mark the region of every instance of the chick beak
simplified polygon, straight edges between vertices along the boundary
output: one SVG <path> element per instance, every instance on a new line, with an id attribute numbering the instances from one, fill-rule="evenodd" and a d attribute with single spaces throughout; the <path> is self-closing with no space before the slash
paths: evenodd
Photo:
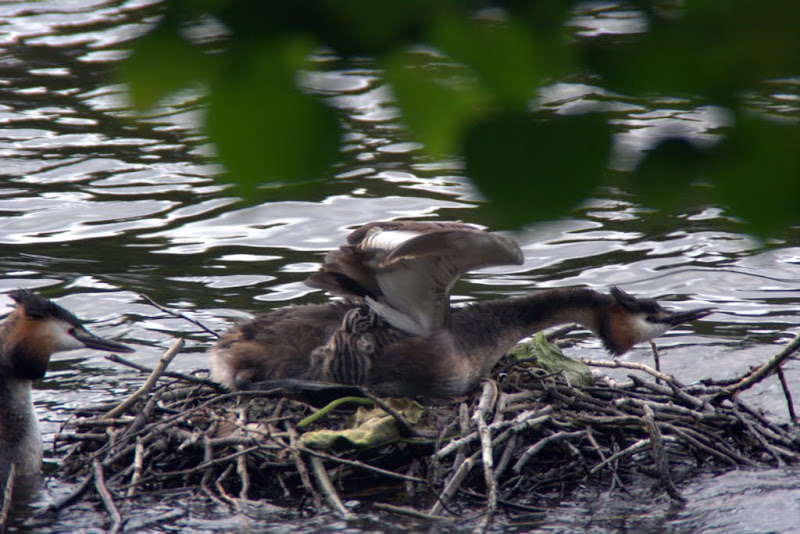
<path id="1" fill-rule="evenodd" d="M 676 326 L 680 324 L 696 320 L 707 316 L 714 312 L 716 308 L 712 308 L 701 308 L 692 310 L 676 312 L 672 312 L 657 321 L 670 325 L 672 327 Z"/>
<path id="2" fill-rule="evenodd" d="M 93 334 L 82 328 L 75 328 L 72 333 L 73 337 L 83 344 L 85 347 L 104 351 L 128 353 L 135 352 L 135 350 L 125 345 L 119 343 L 104 339 Z"/>

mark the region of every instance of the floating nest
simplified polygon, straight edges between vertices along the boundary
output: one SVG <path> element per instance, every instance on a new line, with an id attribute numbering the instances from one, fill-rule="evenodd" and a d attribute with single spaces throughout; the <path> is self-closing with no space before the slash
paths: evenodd
<path id="1" fill-rule="evenodd" d="M 140 390 L 118 406 L 101 406 L 80 411 L 55 439 L 65 456 L 56 477 L 79 482 L 74 492 L 49 506 L 51 512 L 85 499 L 101 499 L 113 522 L 112 531 L 124 523 L 116 503 L 134 506 L 139 497 L 175 488 L 199 489 L 210 499 L 241 512 L 250 501 L 263 501 L 313 513 L 329 510 L 344 517 L 354 517 L 353 500 L 373 508 L 425 518 L 483 517 L 486 522 L 496 510 L 540 512 L 565 498 L 578 487 L 595 486 L 606 490 L 647 488 L 640 498 L 652 499 L 652 487 L 676 500 L 683 500 L 678 486 L 700 466 L 713 469 L 785 464 L 800 460 L 800 440 L 793 426 L 776 425 L 742 402 L 737 394 L 780 369 L 780 364 L 800 347 L 800 337 L 761 367 L 738 379 L 723 383 L 709 380 L 688 386 L 650 366 L 613 360 L 582 362 L 593 368 L 627 368 L 630 374 L 621 382 L 602 376 L 588 377 L 580 368 L 554 371 L 541 363 L 554 349 L 540 336 L 520 355 L 506 357 L 485 382 L 470 395 L 442 403 L 379 398 L 360 388 L 288 381 L 238 393 L 224 392 L 203 377 L 164 372 L 183 344 L 179 341 L 166 353 Z"/>

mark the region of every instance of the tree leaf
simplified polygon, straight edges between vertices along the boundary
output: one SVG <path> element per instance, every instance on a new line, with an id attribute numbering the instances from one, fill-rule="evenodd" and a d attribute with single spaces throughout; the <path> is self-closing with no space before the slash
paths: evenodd
<path id="1" fill-rule="evenodd" d="M 590 195 L 602 181 L 610 153 L 610 130 L 600 115 L 553 116 L 545 120 L 533 114 L 500 115 L 477 124 L 468 132 L 465 145 L 466 170 L 468 175 L 492 204 L 492 213 L 502 224 L 516 226 L 532 221 L 558 217 Z"/>
<path id="2" fill-rule="evenodd" d="M 457 74 L 458 67 L 452 67 L 444 76 L 428 61 L 410 54 L 393 54 L 386 59 L 383 64 L 386 70 L 386 78 L 390 83 L 397 101 L 403 112 L 403 120 L 424 145 L 427 152 L 433 155 L 448 155 L 460 152 L 462 132 L 484 108 L 483 104 L 487 98 L 475 85 L 464 79 L 463 72 L 460 80 Z"/>
<path id="3" fill-rule="evenodd" d="M 551 74 L 549 57 L 562 57 L 557 52 L 566 47 L 550 42 L 547 54 L 529 29 L 513 21 L 487 21 L 448 16 L 441 18 L 433 30 L 432 43 L 454 59 L 466 65 L 477 73 L 481 81 L 493 95 L 504 107 L 526 109 L 536 89 L 545 76 Z"/>
<path id="4" fill-rule="evenodd" d="M 657 146 L 647 152 L 643 160 L 633 173 L 632 191 L 638 194 L 643 203 L 652 206 L 669 209 L 674 209 L 687 203 L 692 193 L 696 193 L 690 182 L 706 178 L 712 156 L 709 151 L 700 149 L 690 139 L 679 137 L 663 139 Z"/>
<path id="5" fill-rule="evenodd" d="M 207 122 L 208 132 L 218 149 L 220 159 L 238 184 L 254 188 L 265 181 L 310 179 L 326 174 L 338 158 L 341 136 L 339 123 L 333 111 L 318 99 L 301 92 L 296 83 L 297 71 L 307 67 L 313 44 L 304 40 L 287 39 L 255 47 L 229 57 L 224 69 L 213 83 Z"/>
<path id="6" fill-rule="evenodd" d="M 720 147 L 720 162 L 713 168 L 713 180 L 722 201 L 730 206 L 733 213 L 748 220 L 756 232 L 765 235 L 788 226 L 800 224 L 800 123 L 783 123 L 761 118 L 742 118 Z"/>
<path id="7" fill-rule="evenodd" d="M 161 99 L 174 92 L 197 84 L 208 77 L 213 67 L 214 59 L 205 55 L 180 36 L 176 27 L 166 18 L 158 27 L 137 41 L 131 55 L 121 63 L 119 73 L 123 81 L 128 84 L 133 105 L 140 110 L 152 107 Z"/>

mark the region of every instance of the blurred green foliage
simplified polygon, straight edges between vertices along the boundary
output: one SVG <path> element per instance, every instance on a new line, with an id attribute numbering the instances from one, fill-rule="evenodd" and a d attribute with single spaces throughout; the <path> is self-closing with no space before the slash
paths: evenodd
<path id="1" fill-rule="evenodd" d="M 689 137 L 673 136 L 654 146 L 622 185 L 636 191 L 649 206 L 672 207 L 691 195 L 691 182 L 711 183 L 712 200 L 745 218 L 759 234 L 800 223 L 800 120 L 753 107 L 748 95 L 763 90 L 765 81 L 800 77 L 800 0 L 687 0 L 683 3 L 639 0 L 627 5 L 647 21 L 647 30 L 637 34 L 581 38 L 568 24 L 579 2 L 551 0 L 476 2 L 452 0 L 165 0 L 162 18 L 149 33 L 134 42 L 132 53 L 120 70 L 137 108 L 148 108 L 172 92 L 200 84 L 210 93 L 207 130 L 233 180 L 251 188 L 270 181 L 304 180 L 326 175 L 338 159 L 342 141 L 341 125 L 331 107 L 299 84 L 300 74 L 320 67 L 311 60 L 314 50 L 327 49 L 342 57 L 374 57 L 394 91 L 404 122 L 432 157 L 459 155 L 466 163 L 467 174 L 482 191 L 500 224 L 513 225 L 559 216 L 613 179 L 608 170 L 612 133 L 609 118 L 600 111 L 571 115 L 542 112 L 531 104 L 539 88 L 571 75 L 592 76 L 595 84 L 623 95 L 684 97 L 725 107 L 733 119 L 718 143 L 700 147 Z M 210 20 L 224 29 L 222 36 L 205 42 L 188 30 Z"/>

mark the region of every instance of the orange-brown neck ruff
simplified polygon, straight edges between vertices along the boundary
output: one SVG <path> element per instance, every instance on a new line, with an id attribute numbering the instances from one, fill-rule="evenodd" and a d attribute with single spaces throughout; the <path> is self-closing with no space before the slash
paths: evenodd
<path id="1" fill-rule="evenodd" d="M 51 338 L 41 334 L 40 330 L 44 327 L 43 320 L 30 318 L 26 313 L 24 307 L 20 306 L 9 316 L 0 328 L 0 364 L 6 376 L 20 379 L 33 380 L 40 379 L 45 375 L 50 356 L 55 348 Z"/>

